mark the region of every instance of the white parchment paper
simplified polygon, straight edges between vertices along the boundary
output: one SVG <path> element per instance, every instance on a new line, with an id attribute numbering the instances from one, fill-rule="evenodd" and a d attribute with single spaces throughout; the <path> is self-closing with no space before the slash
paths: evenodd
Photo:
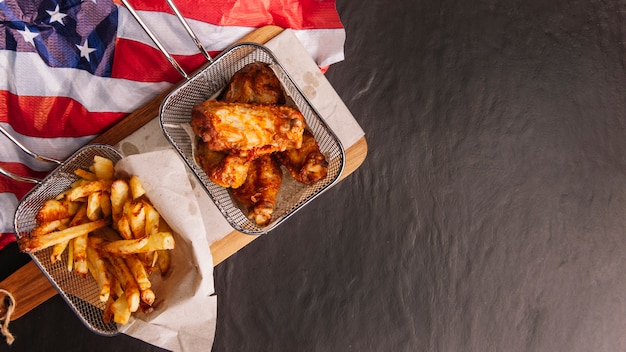
<path id="1" fill-rule="evenodd" d="M 172 267 L 167 276 L 162 278 L 157 274 L 152 274 L 153 289 L 157 298 L 154 311 L 147 315 L 135 313 L 128 324 L 121 328 L 121 332 L 159 347 L 175 351 L 193 351 L 210 350 L 214 339 L 217 315 L 217 298 L 214 294 L 213 269 L 213 262 L 206 234 L 207 230 L 201 216 L 201 209 L 188 178 L 188 174 L 184 165 L 173 149 L 163 149 L 129 156 L 116 163 L 116 172 L 137 175 L 145 188 L 147 196 L 175 233 L 176 247 L 171 253 Z"/>

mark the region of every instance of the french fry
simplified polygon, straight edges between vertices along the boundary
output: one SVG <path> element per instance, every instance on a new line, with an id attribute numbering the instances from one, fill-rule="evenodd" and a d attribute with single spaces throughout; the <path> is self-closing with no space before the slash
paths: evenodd
<path id="1" fill-rule="evenodd" d="M 127 239 L 103 243 L 100 247 L 101 250 L 109 253 L 115 255 L 128 255 L 138 253 L 140 253 L 143 247 L 145 247 L 149 242 L 148 237 L 145 237 L 137 239 Z"/>
<path id="2" fill-rule="evenodd" d="M 149 275 L 144 266 L 142 262 L 135 256 L 131 255 L 124 258 L 126 263 L 136 282 L 140 291 L 141 299 L 144 302 L 149 305 L 153 304 L 155 299 L 155 295 L 151 288 L 152 285 L 149 279 Z"/>
<path id="3" fill-rule="evenodd" d="M 74 202 L 64 201 L 67 203 L 70 215 L 72 216 L 76 216 L 75 215 L 83 205 L 83 203 L 79 202 Z"/>
<path id="4" fill-rule="evenodd" d="M 107 271 L 106 266 L 104 260 L 100 256 L 98 252 L 91 246 L 87 246 L 87 258 L 88 266 L 91 272 L 99 286 L 100 290 L 99 297 L 101 302 L 107 302 L 110 294 L 111 286 L 109 275 Z"/>
<path id="5" fill-rule="evenodd" d="M 51 262 L 54 263 L 59 260 L 63 252 L 64 252 L 68 245 L 70 241 L 64 241 L 53 246 L 53 249 L 50 258 Z"/>
<path id="6" fill-rule="evenodd" d="M 171 261 L 170 254 L 168 250 L 158 250 L 157 253 L 157 265 L 162 276 L 164 276 L 169 272 L 171 265 Z"/>
<path id="7" fill-rule="evenodd" d="M 151 283 L 149 279 L 148 274 L 143 264 L 136 256 L 131 255 L 124 257 L 125 262 L 133 276 L 138 285 L 139 289 L 143 291 L 143 290 L 151 288 Z"/>
<path id="8" fill-rule="evenodd" d="M 154 292 L 151 288 L 148 288 L 144 290 L 140 290 L 140 294 L 141 302 L 142 302 L 148 305 L 153 305 L 156 299 L 156 296 Z"/>
<path id="9" fill-rule="evenodd" d="M 29 253 L 41 250 L 52 246 L 58 243 L 66 241 L 88 233 L 96 229 L 107 225 L 107 221 L 103 220 L 99 220 L 87 223 L 70 227 L 59 231 L 55 231 L 41 236 L 33 237 L 23 237 L 18 240 L 18 245 L 23 252 Z"/>
<path id="10" fill-rule="evenodd" d="M 168 223 L 161 217 L 160 220 L 161 220 L 159 223 L 159 231 L 162 232 L 172 232 L 172 230 Z"/>
<path id="11" fill-rule="evenodd" d="M 110 275 L 111 285 L 111 292 L 115 294 L 116 298 L 122 295 L 124 291 L 119 280 L 116 278 L 115 273 L 112 268 L 110 268 L 111 263 L 107 260 L 105 260 L 105 265 Z"/>
<path id="12" fill-rule="evenodd" d="M 114 180 L 112 184 L 110 189 L 111 211 L 113 222 L 116 225 L 123 213 L 123 208 L 125 203 L 129 196 L 129 187 L 128 183 L 124 180 Z"/>
<path id="13" fill-rule="evenodd" d="M 78 210 L 74 215 L 74 216 L 69 224 L 69 226 L 74 226 L 82 224 L 88 222 L 89 220 L 87 217 L 87 204 L 85 203 L 80 203 L 79 202 L 80 206 Z"/>
<path id="14" fill-rule="evenodd" d="M 141 182 L 137 176 L 133 174 L 130 178 L 129 183 L 130 188 L 132 197 L 133 199 L 137 199 L 145 194 L 146 192 Z"/>
<path id="15" fill-rule="evenodd" d="M 112 209 L 111 208 L 111 202 L 109 193 L 105 192 L 102 192 L 101 195 L 100 202 L 100 206 L 103 217 L 107 217 L 111 216 Z"/>
<path id="16" fill-rule="evenodd" d="M 96 181 L 91 181 L 70 190 L 66 195 L 66 199 L 69 201 L 75 201 L 79 199 L 87 197 L 90 193 L 108 190 L 111 186 L 111 180 L 98 180 Z"/>
<path id="17" fill-rule="evenodd" d="M 125 239 L 129 240 L 134 238 L 130 225 L 130 223 L 128 219 L 125 215 L 121 215 L 123 216 L 118 220 L 117 224 L 117 228 L 119 232 L 120 235 Z"/>
<path id="18" fill-rule="evenodd" d="M 70 189 L 62 193 L 64 198 L 66 198 L 67 194 L 74 189 L 81 186 L 86 184 L 91 181 L 80 178 L 82 179 L 75 180 L 70 186 Z"/>
<path id="19" fill-rule="evenodd" d="M 102 192 L 93 192 L 88 195 L 86 214 L 87 218 L 92 221 L 99 219 L 101 216 L 102 209 L 101 208 L 101 204 Z"/>
<path id="20" fill-rule="evenodd" d="M 77 274 L 81 275 L 85 275 L 88 273 L 87 256 L 87 244 L 88 234 L 86 233 L 81 235 L 74 238 L 73 242 L 74 258 L 74 269 Z"/>
<path id="21" fill-rule="evenodd" d="M 109 180 L 113 179 L 114 173 L 114 167 L 113 162 L 109 159 L 96 155 L 94 158 L 93 166 L 93 170 L 98 179 L 103 180 Z"/>
<path id="22" fill-rule="evenodd" d="M 113 320 L 117 323 L 122 325 L 127 324 L 130 318 L 131 312 L 126 296 L 126 293 L 124 293 L 120 296 L 119 296 L 111 306 L 111 310 L 113 314 Z"/>
<path id="23" fill-rule="evenodd" d="M 106 242 L 106 241 L 104 238 L 100 237 L 93 235 L 95 236 L 88 236 L 88 246 L 95 247 L 93 248 L 99 249 L 99 248 L 102 244 Z M 104 227 L 100 229 L 94 231 L 94 233 L 103 229 L 107 228 L 108 227 Z"/>
<path id="24" fill-rule="evenodd" d="M 145 226 L 146 216 L 143 202 L 133 202 L 127 201 L 124 207 L 124 216 L 128 219 L 131 230 L 134 238 L 141 238 L 145 236 Z"/>
<path id="25" fill-rule="evenodd" d="M 50 221 L 63 219 L 71 217 L 69 203 L 60 201 L 55 199 L 49 199 L 44 202 L 42 206 L 37 213 L 35 219 L 38 224 L 50 222 Z"/>
<path id="26" fill-rule="evenodd" d="M 69 191 L 69 189 L 60 193 L 54 198 L 52 199 L 60 201 L 65 201 L 65 196 Z"/>
<path id="27" fill-rule="evenodd" d="M 98 180 L 98 177 L 93 173 L 89 171 L 82 169 L 79 168 L 74 171 L 75 174 L 80 177 L 84 180 L 90 181 L 94 181 Z"/>
<path id="28" fill-rule="evenodd" d="M 121 257 L 111 257 L 109 260 L 113 273 L 122 286 L 124 291 L 130 312 L 134 312 L 138 310 L 140 299 L 140 293 L 139 288 L 133 276 L 125 262 Z"/>
<path id="29" fill-rule="evenodd" d="M 141 248 L 141 252 L 139 253 L 144 253 L 153 251 L 164 250 L 170 250 L 175 248 L 175 241 L 173 236 L 171 232 L 158 232 L 148 236 L 148 242 L 145 246 Z"/>
<path id="30" fill-rule="evenodd" d="M 156 270 L 159 270 L 155 267 L 156 265 L 157 253 L 153 251 L 154 252 L 137 253 L 135 254 L 140 261 L 141 261 L 148 272 L 151 273 Z"/>
<path id="31" fill-rule="evenodd" d="M 114 317 L 114 313 L 112 307 L 116 299 L 113 297 L 118 297 L 111 294 L 110 294 L 105 305 L 105 307 L 103 311 L 103 322 L 108 325 L 110 322 Z"/>
<path id="32" fill-rule="evenodd" d="M 73 270 L 74 257 L 73 254 L 73 239 L 72 239 L 68 241 L 67 240 L 68 244 L 67 248 L 68 254 L 66 263 L 66 267 L 68 272 L 72 272 Z"/>
<path id="33" fill-rule="evenodd" d="M 55 220 L 41 224 L 33 229 L 30 234 L 30 236 L 35 237 L 39 237 L 45 235 L 54 231 L 60 228 L 60 227 L 69 223 L 69 218 L 65 219 Z"/>
<path id="34" fill-rule="evenodd" d="M 100 246 L 101 250 L 117 255 L 127 255 L 141 253 L 146 253 L 159 250 L 170 250 L 175 248 L 175 241 L 172 234 L 169 232 L 157 232 L 157 233 L 137 239 L 123 240 L 109 242 Z"/>
<path id="35" fill-rule="evenodd" d="M 160 214 L 153 206 L 146 202 L 144 202 L 145 214 L 145 234 L 148 235 L 158 232 L 159 228 L 160 218 Z"/>

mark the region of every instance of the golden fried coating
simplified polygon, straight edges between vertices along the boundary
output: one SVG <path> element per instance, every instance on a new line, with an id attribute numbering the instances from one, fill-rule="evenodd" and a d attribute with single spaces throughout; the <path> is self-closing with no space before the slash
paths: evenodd
<path id="1" fill-rule="evenodd" d="M 248 209 L 248 218 L 263 226 L 270 223 L 276 203 L 276 199 L 282 182 L 282 173 L 279 163 L 270 155 L 264 155 L 250 162 L 247 178 L 242 186 L 233 190 L 233 196 Z"/>
<path id="2" fill-rule="evenodd" d="M 266 104 L 277 105 L 285 103 L 285 97 L 280 82 L 268 64 L 261 62 L 255 62 L 245 66 L 233 75 L 228 86 L 219 100 L 226 102 L 230 102 L 256 104 Z"/>
<path id="3" fill-rule="evenodd" d="M 247 176 L 249 167 L 251 161 L 247 158 L 236 155 L 227 155 L 214 167 L 210 169 L 208 176 L 213 182 L 223 187 L 238 188 L 243 184 Z"/>
<path id="4" fill-rule="evenodd" d="M 326 177 L 328 170 L 328 163 L 325 157 L 320 151 L 319 147 L 312 133 L 307 130 L 303 134 L 303 142 L 301 148 L 297 148 L 289 149 L 283 152 L 278 152 L 274 155 L 287 169 L 292 177 L 296 180 L 307 185 L 311 185 Z"/>
<path id="5" fill-rule="evenodd" d="M 249 219 L 261 226 L 268 225 L 272 220 L 278 194 L 282 181 L 281 163 L 285 167 L 293 178 L 302 184 L 311 185 L 325 178 L 328 172 L 328 163 L 312 133 L 306 130 L 306 122 L 302 114 L 298 109 L 285 105 L 286 97 L 280 82 L 269 65 L 261 62 L 255 62 L 244 67 L 235 74 L 224 91 L 218 98 L 205 101 L 194 107 L 190 123 L 198 139 L 195 156 L 197 162 L 215 184 L 231 189 L 233 197 L 247 209 Z"/>
<path id="6" fill-rule="evenodd" d="M 210 150 L 217 151 L 228 151 L 233 155 L 235 150 L 242 156 L 253 158 L 260 155 L 301 147 L 304 128 L 306 123 L 302 114 L 296 109 L 286 106 L 262 105 L 220 102 L 215 100 L 208 100 L 193 108 L 192 113 L 191 125 L 196 135 L 200 136 Z"/>

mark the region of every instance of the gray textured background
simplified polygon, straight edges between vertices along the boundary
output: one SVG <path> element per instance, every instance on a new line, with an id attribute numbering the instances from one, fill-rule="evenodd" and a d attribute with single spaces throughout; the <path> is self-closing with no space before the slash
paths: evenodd
<path id="1" fill-rule="evenodd" d="M 370 152 L 365 162 L 352 176 L 317 199 L 268 236 L 258 239 L 216 268 L 215 279 L 220 302 L 215 351 L 626 351 L 626 156 L 626 1 L 501 0 L 453 1 L 336 1 L 347 34 L 345 61 L 332 66 L 326 75 L 366 132 Z M 10 325 L 18 339 L 11 351 L 44 350 L 89 351 L 150 351 L 154 348 L 125 336 L 103 338 L 86 331 L 58 296 Z M 24 258 L 9 251 L 0 254 L 0 271 L 5 278 Z"/>

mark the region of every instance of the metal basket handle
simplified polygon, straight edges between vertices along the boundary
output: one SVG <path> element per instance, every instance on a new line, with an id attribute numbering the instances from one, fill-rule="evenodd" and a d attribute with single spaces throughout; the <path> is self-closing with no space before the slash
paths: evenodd
<path id="1" fill-rule="evenodd" d="M 165 48 L 161 42 L 151 29 L 147 25 L 128 1 L 129 0 L 120 0 L 142 28 L 174 68 L 187 80 L 190 78 L 188 74 Z M 186 20 L 182 15 L 172 0 L 166 0 L 166 1 L 184 28 L 200 51 L 210 63 L 214 61 L 212 58 L 204 47 L 196 34 L 191 28 Z"/>
<path id="2" fill-rule="evenodd" d="M 175 4 L 174 4 L 173 0 L 166 0 L 166 1 L 185 29 L 200 51 L 208 61 L 210 63 L 214 62 L 212 58 L 202 44 L 199 38 L 191 28 L 186 20 L 182 15 Z"/>
<path id="3" fill-rule="evenodd" d="M 17 140 L 7 129 L 0 125 L 0 132 L 24 152 L 28 155 L 36 160 L 53 163 L 60 165 L 62 164 L 62 161 L 57 159 L 48 157 L 42 156 L 34 152 Z M 23 176 L 18 175 L 0 167 L 0 174 L 10 178 L 16 181 L 23 182 L 35 183 L 37 184 L 41 183 L 41 180 L 36 178 Z"/>

